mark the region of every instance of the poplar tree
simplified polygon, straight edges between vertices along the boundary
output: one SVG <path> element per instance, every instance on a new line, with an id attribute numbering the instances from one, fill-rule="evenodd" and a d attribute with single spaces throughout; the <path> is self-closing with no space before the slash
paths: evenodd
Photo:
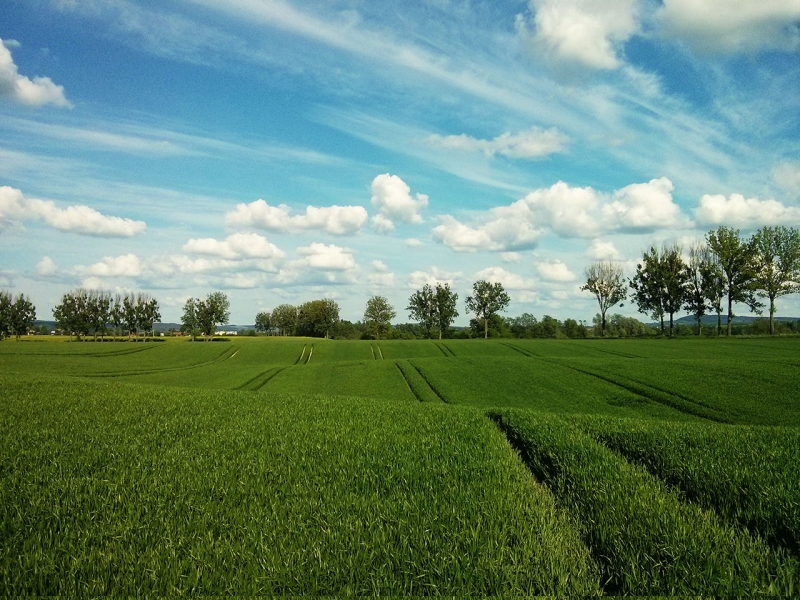
<path id="1" fill-rule="evenodd" d="M 775 305 L 776 298 L 800 291 L 800 234 L 796 228 L 776 227 L 764 227 L 757 232 L 751 240 L 752 252 L 753 286 L 758 296 L 769 299 L 769 314 L 770 334 L 775 335 L 774 323 Z"/>

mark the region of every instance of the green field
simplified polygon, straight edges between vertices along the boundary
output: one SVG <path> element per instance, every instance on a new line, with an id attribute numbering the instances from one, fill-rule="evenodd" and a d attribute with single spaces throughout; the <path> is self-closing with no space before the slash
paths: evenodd
<path id="1" fill-rule="evenodd" d="M 83 343 L 35 339 L 0 343 L 0 589 L 3 594 L 130 594 L 151 593 L 511 595 L 552 594 L 793 594 L 800 590 L 800 339 L 330 341 L 298 338 L 241 338 L 218 342 Z"/>

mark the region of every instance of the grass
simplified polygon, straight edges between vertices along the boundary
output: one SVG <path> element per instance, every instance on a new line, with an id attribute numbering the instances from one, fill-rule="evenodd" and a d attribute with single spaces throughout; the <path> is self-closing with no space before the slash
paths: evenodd
<path id="1" fill-rule="evenodd" d="M 597 592 L 597 571 L 571 520 L 556 508 L 547 489 L 535 483 L 495 427 L 476 410 L 446 410 L 441 406 L 293 396 L 270 398 L 243 392 L 209 392 L 78 382 L 63 387 L 54 381 L 15 381 L 3 376 L 3 401 L 0 407 L 0 533 L 0 590 L 5 594 L 72 595 L 210 593 L 265 594 L 584 594 Z"/>
<path id="2" fill-rule="evenodd" d="M 398 595 L 797 594 L 800 434 L 798 339 L 638 340 L 465 340 L 343 342 L 305 338 L 241 338 L 219 343 L 116 343 L 2 342 L 0 348 L 0 590 L 4 594 L 369 594 Z"/>

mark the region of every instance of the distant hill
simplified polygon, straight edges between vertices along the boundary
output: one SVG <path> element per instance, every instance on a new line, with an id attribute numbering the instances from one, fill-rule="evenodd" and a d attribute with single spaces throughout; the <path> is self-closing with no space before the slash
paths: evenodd
<path id="1" fill-rule="evenodd" d="M 732 320 L 732 324 L 739 325 L 751 324 L 756 321 L 770 318 L 767 316 L 735 316 Z M 675 325 L 680 324 L 692 326 L 696 324 L 695 316 L 687 315 L 674 320 Z M 705 315 L 701 320 L 703 325 L 717 325 L 717 314 L 711 315 Z M 777 322 L 789 322 L 800 321 L 800 317 L 789 317 L 777 316 L 773 319 Z M 658 322 L 646 323 L 650 327 L 658 328 L 661 324 Z M 727 314 L 722 314 L 722 323 L 724 326 L 727 322 Z M 665 319 L 665 323 L 668 327 L 668 315 Z"/>

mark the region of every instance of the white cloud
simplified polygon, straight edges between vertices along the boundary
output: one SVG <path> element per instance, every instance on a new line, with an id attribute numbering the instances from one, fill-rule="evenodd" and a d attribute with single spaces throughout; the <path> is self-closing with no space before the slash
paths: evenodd
<path id="1" fill-rule="evenodd" d="M 532 290 L 536 286 L 536 282 L 531 279 L 527 279 L 517 274 L 508 271 L 501 267 L 490 267 L 480 271 L 475 274 L 475 278 L 481 280 L 485 280 L 491 283 L 500 283 L 506 291 Z"/>
<path id="2" fill-rule="evenodd" d="M 83 280 L 81 287 L 90 290 L 101 290 L 105 287 L 103 282 L 100 278 L 92 276 L 94 277 L 89 277 Z"/>
<path id="3" fill-rule="evenodd" d="M 449 272 L 441 270 L 434 266 L 428 271 L 415 271 L 410 274 L 407 284 L 407 288 L 416 290 L 420 289 L 425 285 L 448 284 L 453 288 L 457 281 L 462 277 L 462 273 L 458 272 Z"/>
<path id="4" fill-rule="evenodd" d="M 31 79 L 18 73 L 18 69 L 12 58 L 9 48 L 16 44 L 5 42 L 0 38 L 0 96 L 5 96 L 18 103 L 33 106 L 42 106 L 48 104 L 65 107 L 71 107 L 70 103 L 64 96 L 63 86 L 56 85 L 49 77 L 35 77 Z"/>
<path id="5" fill-rule="evenodd" d="M 555 128 L 545 130 L 535 127 L 530 130 L 514 134 L 505 133 L 491 140 L 476 139 L 465 134 L 445 136 L 433 135 L 429 137 L 429 143 L 445 148 L 470 152 L 481 152 L 488 156 L 493 156 L 497 154 L 513 158 L 533 159 L 564 151 L 569 141 L 568 137 Z"/>
<path id="6" fill-rule="evenodd" d="M 388 267 L 382 261 L 378 260 L 373 260 L 372 262 L 371 260 L 371 265 L 374 271 L 379 272 L 386 272 L 388 271 Z"/>
<path id="7" fill-rule="evenodd" d="M 685 223 L 678 206 L 672 201 L 672 184 L 666 177 L 641 184 L 633 184 L 614 192 L 610 197 L 589 187 L 576 189 L 561 181 L 550 187 L 537 190 L 508 206 L 493 208 L 486 213 L 482 224 L 466 225 L 449 215 L 441 218 L 441 224 L 432 230 L 433 238 L 457 251 L 472 252 L 479 250 L 502 251 L 520 250 L 533 247 L 541 235 L 548 229 L 562 237 L 593 237 L 605 232 L 643 232 L 678 226 Z"/>
<path id="8" fill-rule="evenodd" d="M 603 206 L 603 212 L 606 222 L 616 229 L 649 230 L 674 226 L 680 222 L 680 209 L 672 200 L 673 183 L 668 179 L 663 177 L 643 184 L 633 184 L 614 192 L 614 201 Z"/>
<path id="9" fill-rule="evenodd" d="M 727 198 L 723 195 L 707 195 L 702 196 L 699 206 L 694 211 L 697 222 L 701 225 L 722 225 L 748 229 L 754 229 L 767 225 L 771 226 L 778 225 L 795 226 L 800 225 L 800 207 L 788 207 L 774 199 L 762 200 L 755 198 L 746 199 L 740 194 L 733 194 Z"/>
<path id="10" fill-rule="evenodd" d="M 394 228 L 394 221 L 413 223 L 421 223 L 423 219 L 419 211 L 428 205 L 428 196 L 419 193 L 412 197 L 410 188 L 400 177 L 386 173 L 376 176 L 371 185 L 372 193 L 371 203 L 380 212 L 372 218 L 373 225 L 377 231 L 382 232 L 388 231 Z"/>
<path id="11" fill-rule="evenodd" d="M 773 171 L 773 180 L 779 185 L 787 190 L 800 194 L 800 162 L 791 163 L 790 161 L 777 166 Z"/>
<path id="12" fill-rule="evenodd" d="M 570 271 L 566 264 L 558 260 L 550 261 L 538 262 L 535 266 L 541 278 L 546 281 L 551 282 L 570 282 L 576 280 L 576 275 Z"/>
<path id="13" fill-rule="evenodd" d="M 35 269 L 37 274 L 43 277 L 48 277 L 53 275 L 57 273 L 58 269 L 56 264 L 49 256 L 44 256 L 37 264 Z"/>
<path id="14" fill-rule="evenodd" d="M 287 205 L 271 206 L 261 198 L 249 204 L 239 203 L 235 210 L 226 214 L 226 225 L 231 226 L 241 226 L 258 228 L 281 232 L 286 232 L 316 229 L 335 235 L 351 235 L 357 233 L 366 224 L 368 217 L 367 210 L 360 206 L 339 206 L 319 207 L 307 206 L 304 214 L 291 216 L 291 210 Z"/>
<path id="15" fill-rule="evenodd" d="M 336 271 L 345 271 L 355 268 L 356 264 L 351 250 L 334 245 L 327 245 L 320 243 L 312 243 L 311 246 L 298 248 L 298 253 L 304 257 L 300 263 L 312 269 Z"/>
<path id="16" fill-rule="evenodd" d="M 504 252 L 500 254 L 502 262 L 514 263 L 520 261 L 522 257 L 519 253 L 515 252 Z"/>
<path id="17" fill-rule="evenodd" d="M 596 69 L 614 69 L 621 65 L 617 49 L 638 30 L 638 0 L 530 0 L 529 7 L 534 14 L 533 31 L 529 31 L 524 18 L 518 17 L 518 27 L 524 36 L 528 38 L 535 50 L 556 63 L 581 66 Z"/>
<path id="18" fill-rule="evenodd" d="M 599 239 L 593 239 L 586 252 L 586 256 L 593 261 L 618 261 L 622 259 L 622 256 L 615 246 L 613 242 L 609 241 L 603 241 Z"/>
<path id="19" fill-rule="evenodd" d="M 800 3 L 796 0 L 664 0 L 663 5 L 656 14 L 656 18 L 667 35 L 679 37 L 697 52 L 704 53 L 746 52 L 763 49 L 797 50 L 800 46 L 800 32 L 797 25 L 800 20 Z"/>
<path id="20" fill-rule="evenodd" d="M 140 260 L 136 255 L 131 253 L 114 257 L 105 257 L 100 261 L 89 266 L 77 266 L 75 269 L 77 273 L 83 276 L 104 277 L 139 277 L 142 273 L 142 268 Z"/>
<path id="21" fill-rule="evenodd" d="M 184 252 L 192 254 L 199 254 L 219 257 L 232 260 L 239 259 L 281 259 L 286 255 L 283 251 L 260 235 L 253 233 L 236 233 L 229 236 L 223 242 L 212 238 L 190 239 L 183 247 Z"/>
<path id="22" fill-rule="evenodd" d="M 89 206 L 78 205 L 59 208 L 52 200 L 26 199 L 20 190 L 3 185 L 0 189 L 0 221 L 13 219 L 28 220 L 41 219 L 48 225 L 58 230 L 93 236 L 110 237 L 132 237 L 144 233 L 146 226 L 145 222 L 118 217 L 104 215 Z"/>
<path id="23" fill-rule="evenodd" d="M 424 244 L 422 241 L 416 238 L 407 238 L 404 243 L 408 247 L 414 248 L 423 246 Z"/>

